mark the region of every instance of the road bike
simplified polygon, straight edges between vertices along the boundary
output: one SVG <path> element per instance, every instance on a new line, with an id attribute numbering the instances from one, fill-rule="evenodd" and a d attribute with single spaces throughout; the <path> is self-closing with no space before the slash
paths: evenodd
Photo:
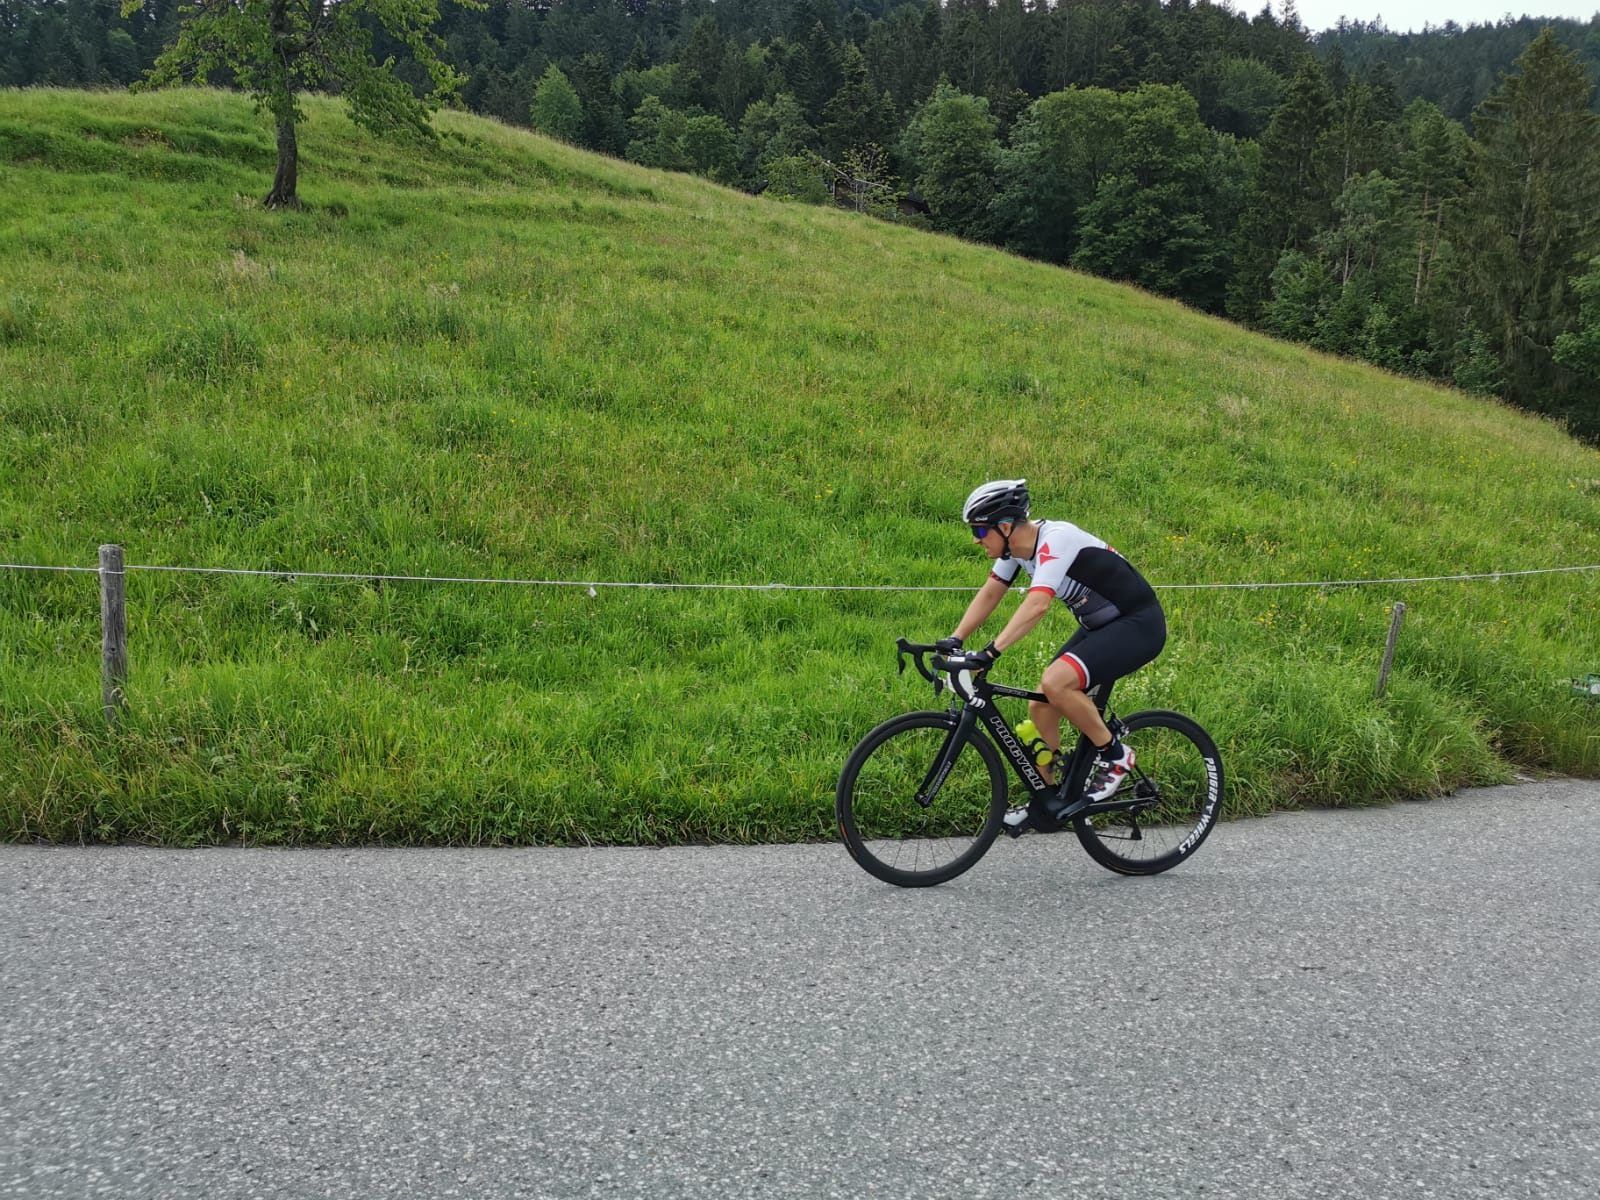
<path id="1" fill-rule="evenodd" d="M 1148 709 L 1120 719 L 1109 708 L 1111 681 L 1087 690 L 1111 730 L 1136 753 L 1135 765 L 1110 798 L 1091 804 L 1083 792 L 1095 757 L 1092 745 L 1081 734 L 1070 756 L 1057 758 L 1058 782 L 1051 785 L 995 702 L 1001 697 L 1048 702 L 1041 693 L 991 683 L 980 659 L 898 639 L 899 672 L 904 673 L 908 655 L 939 696 L 947 686 L 954 697 L 949 709 L 908 712 L 879 724 L 862 739 L 845 762 L 836 790 L 836 812 L 842 840 L 857 863 L 878 878 L 906 888 L 941 884 L 965 872 L 983 856 L 1003 828 L 1008 805 L 1007 762 L 1023 788 L 1034 828 L 1048 833 L 1071 827 L 1089 856 L 1115 873 L 1147 876 L 1168 870 L 1195 853 L 1220 816 L 1224 787 L 1223 763 L 1214 741 L 1196 721 L 1178 712 Z"/>

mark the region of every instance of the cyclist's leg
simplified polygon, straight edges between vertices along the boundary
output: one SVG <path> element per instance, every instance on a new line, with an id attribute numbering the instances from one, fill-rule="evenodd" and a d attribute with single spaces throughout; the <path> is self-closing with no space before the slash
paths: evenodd
<path id="1" fill-rule="evenodd" d="M 1060 721 L 1063 716 L 1095 745 L 1103 745 L 1111 740 L 1110 732 L 1094 703 L 1085 693 L 1091 677 L 1078 653 L 1065 652 L 1054 660 L 1044 673 L 1040 689 L 1050 699 L 1050 706 L 1054 713 L 1056 747 L 1059 751 Z"/>
<path id="2" fill-rule="evenodd" d="M 1055 762 L 1044 772 L 1047 783 L 1056 783 L 1054 766 L 1062 763 L 1061 723 L 1066 711 L 1049 702 L 1029 701 L 1029 713 L 1042 738 L 1055 754 Z M 1059 685 L 1064 681 L 1068 687 L 1079 675 L 1064 659 L 1088 634 L 1080 627 L 1061 648 L 1041 679 L 1039 690 L 1051 697 L 1053 687 L 1059 692 Z"/>
<path id="3" fill-rule="evenodd" d="M 1095 683 L 1109 683 L 1130 674 L 1154 659 L 1164 647 L 1166 636 L 1165 617 L 1159 605 L 1152 605 L 1117 619 L 1093 631 L 1079 630 L 1046 671 L 1041 687 L 1051 704 L 1097 747 L 1111 742 L 1111 733 L 1093 700 L 1085 693 Z"/>

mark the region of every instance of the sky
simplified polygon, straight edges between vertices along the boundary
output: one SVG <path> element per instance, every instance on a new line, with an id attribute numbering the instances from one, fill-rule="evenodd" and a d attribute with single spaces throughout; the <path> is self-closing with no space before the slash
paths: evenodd
<path id="1" fill-rule="evenodd" d="M 1600 0 L 1296 0 L 1301 22 L 1308 31 L 1317 32 L 1334 26 L 1341 15 L 1365 22 L 1381 17 L 1385 26 L 1396 32 L 1419 31 L 1426 24 L 1441 25 L 1451 19 L 1461 25 L 1493 23 L 1509 13 L 1513 18 L 1527 15 L 1572 18 L 1586 22 L 1600 10 Z M 1249 13 L 1258 12 L 1263 5 L 1255 0 L 1234 0 L 1233 8 Z M 1272 0 L 1274 12 L 1283 13 L 1283 0 Z"/>

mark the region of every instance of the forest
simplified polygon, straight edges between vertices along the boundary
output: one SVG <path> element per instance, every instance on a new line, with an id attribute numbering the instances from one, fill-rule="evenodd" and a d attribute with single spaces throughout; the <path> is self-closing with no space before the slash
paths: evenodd
<path id="1" fill-rule="evenodd" d="M 1290 7 L 1253 15 L 1207 3 L 1119 0 L 892 2 L 885 0 L 594 0 L 525 4 L 497 0 L 484 6 L 445 5 L 435 27 L 439 56 L 461 76 L 460 104 L 592 150 L 797 202 L 839 204 L 1129 283 L 1317 348 L 1510 401 L 1560 420 L 1579 437 L 1600 443 L 1600 15 L 1587 23 L 1523 19 L 1402 34 L 1360 22 L 1309 32 Z M 136 82 L 174 38 L 187 11 L 170 0 L 154 0 L 126 16 L 115 0 L 0 0 L 0 85 L 115 86 Z M 421 94 L 435 81 L 375 25 L 372 51 Z"/>

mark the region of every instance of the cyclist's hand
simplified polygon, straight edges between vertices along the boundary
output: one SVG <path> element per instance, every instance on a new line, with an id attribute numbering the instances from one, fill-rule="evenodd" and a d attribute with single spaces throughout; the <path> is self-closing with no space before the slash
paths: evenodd
<path id="1" fill-rule="evenodd" d="M 941 654 L 946 655 L 954 654 L 962 648 L 963 638 L 952 635 L 941 639 L 935 643 L 935 650 Z"/>
<path id="2" fill-rule="evenodd" d="M 1002 653 L 992 641 L 989 645 L 980 650 L 968 653 L 966 657 L 975 670 L 985 671 L 992 667 Z"/>

